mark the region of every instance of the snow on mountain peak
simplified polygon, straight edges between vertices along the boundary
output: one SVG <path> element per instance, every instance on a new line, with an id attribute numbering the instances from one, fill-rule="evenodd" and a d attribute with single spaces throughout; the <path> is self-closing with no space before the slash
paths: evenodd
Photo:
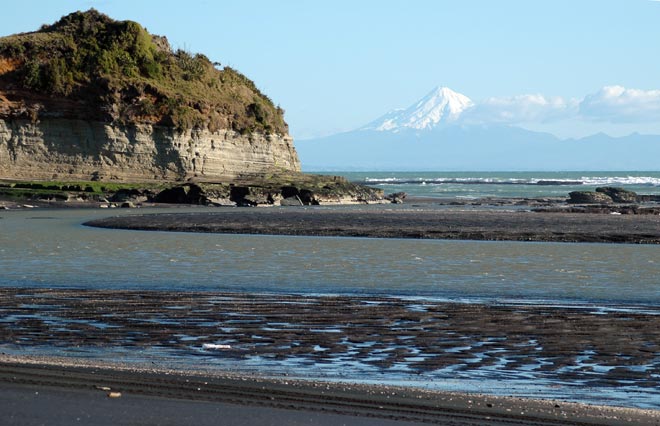
<path id="1" fill-rule="evenodd" d="M 449 123 L 457 120 L 463 111 L 475 105 L 469 98 L 446 87 L 438 86 L 420 100 L 408 108 L 391 111 L 361 129 L 366 130 L 389 131 L 397 131 L 403 128 L 408 128 L 420 130 L 425 129 L 430 129 L 442 123 Z"/>

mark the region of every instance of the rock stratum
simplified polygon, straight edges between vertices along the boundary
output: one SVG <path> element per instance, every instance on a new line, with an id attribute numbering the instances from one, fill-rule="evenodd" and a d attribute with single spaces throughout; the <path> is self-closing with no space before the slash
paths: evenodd
<path id="1" fill-rule="evenodd" d="M 299 172 L 300 163 L 283 117 L 284 111 L 258 90 L 254 83 L 234 69 L 212 62 L 204 55 L 172 50 L 166 38 L 149 34 L 141 25 L 131 21 L 116 21 L 92 9 L 86 12 L 75 12 L 35 32 L 19 34 L 0 38 L 0 178 L 21 180 L 30 179 L 144 181 L 172 181 L 193 178 L 199 181 L 226 181 L 247 176 L 257 177 L 276 172 Z"/>
<path id="2" fill-rule="evenodd" d="M 33 123 L 28 120 L 0 120 L 0 177 L 13 179 L 68 180 L 110 180 L 136 182 L 143 181 L 172 181 L 193 178 L 200 181 L 224 181 L 248 176 L 259 177 L 275 170 L 300 171 L 300 166 L 291 137 L 286 135 L 251 133 L 243 135 L 232 130 L 187 129 L 181 130 L 147 124 L 124 125 L 76 119 L 48 119 Z"/>

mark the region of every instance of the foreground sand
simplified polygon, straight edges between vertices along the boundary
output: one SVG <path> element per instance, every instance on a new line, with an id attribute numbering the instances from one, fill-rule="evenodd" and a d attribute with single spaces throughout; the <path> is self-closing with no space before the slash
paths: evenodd
<path id="1" fill-rule="evenodd" d="M 509 425 L 594 424 L 660 424 L 660 411 L 586 405 L 557 401 L 444 392 L 386 386 L 329 383 L 322 380 L 299 381 L 281 374 L 279 379 L 267 379 L 246 373 L 232 373 L 216 364 L 220 358 L 241 360 L 246 356 L 260 354 L 284 363 L 290 358 L 304 358 L 321 368 L 332 369 L 333 356 L 344 358 L 355 352 L 353 362 L 374 363 L 385 368 L 392 363 L 403 363 L 416 348 L 436 355 L 424 360 L 410 360 L 407 366 L 421 373 L 448 365 L 463 366 L 481 351 L 476 342 L 494 341 L 482 363 L 486 365 L 505 360 L 518 360 L 502 368 L 534 363 L 540 357 L 546 360 L 542 376 L 552 375 L 594 390 L 622 387 L 631 380 L 657 388 L 652 372 L 640 373 L 621 367 L 595 376 L 588 365 L 559 374 L 566 366 L 576 367 L 576 356 L 591 348 L 594 362 L 604 365 L 644 365 L 655 364 L 660 320 L 653 312 L 601 312 L 570 307 L 460 304 L 437 302 L 413 302 L 389 298 L 329 296 L 248 295 L 224 293 L 189 293 L 185 301 L 175 292 L 6 288 L 1 290 L 0 309 L 10 320 L 0 326 L 0 336 L 14 355 L 0 354 L 0 424 L 71 424 L 75 418 L 95 419 L 89 424 L 216 424 L 219 415 L 227 425 L 308 424 L 386 425 L 391 424 Z M 144 350 L 143 364 L 116 363 L 73 357 L 96 348 L 107 353 L 128 346 L 139 355 Z M 186 357 L 187 367 L 168 370 L 159 365 L 164 360 L 148 350 L 155 348 Z M 19 356 L 22 351 L 40 347 L 71 354 L 66 358 Z M 231 340 L 218 355 L 201 349 L 203 343 Z M 398 348 L 386 358 L 369 361 L 371 353 L 390 346 Z M 380 342 L 372 347 L 347 345 L 370 340 Z M 110 392 L 121 392 L 120 398 L 109 398 Z M 205 324 L 217 324 L 211 333 Z M 317 352 L 316 345 L 322 345 L 328 349 Z M 273 326 L 286 320 L 290 326 Z M 175 309 L 188 302 L 187 309 Z M 260 336 L 257 346 L 252 336 Z M 348 383 L 354 378 L 343 374 Z M 115 360 L 123 359 L 118 351 Z M 585 385 L 586 378 L 595 382 Z"/>
<path id="2" fill-rule="evenodd" d="M 45 359 L 0 355 L 0 400 L 3 404 L 0 419 L 3 425 L 25 425 L 40 424 L 59 425 L 80 424 L 109 425 L 123 424 L 140 425 L 155 424 L 292 425 L 303 424 L 326 425 L 344 424 L 357 425 L 404 425 L 431 424 L 454 425 L 660 425 L 660 411 L 583 405 L 572 403 L 405 389 L 393 387 L 284 380 L 268 380 L 249 376 L 206 374 L 150 369 L 139 369 L 118 365 L 99 365 L 52 358 Z"/>
<path id="3" fill-rule="evenodd" d="M 588 213 L 547 213 L 523 211 L 498 211 L 416 208 L 386 208 L 378 205 L 371 208 L 343 209 L 309 208 L 303 209 L 230 209 L 207 213 L 183 213 L 128 215 L 91 221 L 86 225 L 122 229 L 251 234 L 408 238 L 572 242 L 660 243 L 660 215 L 615 215 Z"/>

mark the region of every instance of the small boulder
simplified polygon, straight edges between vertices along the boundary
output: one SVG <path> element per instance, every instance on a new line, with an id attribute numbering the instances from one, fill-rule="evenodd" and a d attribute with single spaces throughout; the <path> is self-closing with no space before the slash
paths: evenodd
<path id="1" fill-rule="evenodd" d="M 407 196 L 408 195 L 404 192 L 399 192 L 391 194 L 385 196 L 384 198 L 392 203 L 397 204 L 402 204 Z"/>
<path id="2" fill-rule="evenodd" d="M 638 196 L 635 192 L 626 190 L 622 188 L 614 187 L 600 187 L 596 188 L 596 192 L 605 194 L 609 196 L 615 203 L 636 203 L 638 200 Z"/>
<path id="3" fill-rule="evenodd" d="M 206 204 L 206 197 L 204 196 L 202 188 L 195 184 L 189 183 L 182 185 L 165 189 L 155 196 L 154 201 L 158 203 L 183 204 Z"/>
<path id="4" fill-rule="evenodd" d="M 300 199 L 304 205 L 317 205 L 319 204 L 318 200 L 316 200 L 315 194 L 310 190 L 305 189 L 301 189 L 299 195 Z"/>
<path id="5" fill-rule="evenodd" d="M 140 190 L 136 189 L 120 189 L 109 198 L 109 202 L 124 202 L 128 201 L 133 202 L 144 202 L 148 200 L 148 194 Z"/>
<path id="6" fill-rule="evenodd" d="M 600 192 L 582 191 L 574 191 L 569 193 L 569 198 L 567 202 L 570 204 L 609 204 L 613 202 L 612 198 L 608 195 L 604 193 Z"/>
<path id="7" fill-rule="evenodd" d="M 233 186 L 230 190 L 230 200 L 238 206 L 247 207 L 270 205 L 274 204 L 275 200 L 271 192 L 264 188 L 253 186 Z M 275 195 L 279 197 L 279 193 Z"/>
<path id="8" fill-rule="evenodd" d="M 281 192 L 282 198 L 286 199 L 298 197 L 300 193 L 300 191 L 297 187 L 293 186 L 284 186 L 281 188 Z"/>
<path id="9" fill-rule="evenodd" d="M 303 203 L 297 195 L 290 197 L 281 199 L 280 201 L 280 205 L 283 206 L 301 206 L 304 204 Z"/>
<path id="10" fill-rule="evenodd" d="M 211 206 L 228 206 L 235 207 L 236 203 L 232 201 L 227 197 L 208 197 L 208 205 Z"/>

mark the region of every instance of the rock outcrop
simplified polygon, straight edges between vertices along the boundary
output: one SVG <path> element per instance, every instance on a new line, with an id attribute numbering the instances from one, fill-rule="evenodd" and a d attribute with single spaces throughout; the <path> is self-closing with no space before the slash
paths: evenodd
<path id="1" fill-rule="evenodd" d="M 570 204 L 608 204 L 613 202 L 612 198 L 608 195 L 604 193 L 599 192 L 587 191 L 574 191 L 569 193 L 569 199 L 566 201 Z"/>
<path id="2" fill-rule="evenodd" d="M 285 182 L 278 176 L 274 177 L 266 184 L 204 184 L 187 183 L 180 185 L 166 188 L 152 197 L 152 201 L 160 203 L 208 205 L 217 206 L 222 205 L 245 206 L 291 206 L 314 205 L 351 204 L 368 204 L 390 202 L 384 199 L 382 190 L 366 187 L 352 183 L 340 177 L 310 177 L 306 175 L 295 185 Z"/>
<path id="3" fill-rule="evenodd" d="M 611 198 L 613 202 L 618 203 L 634 203 L 638 202 L 638 196 L 635 192 L 616 187 L 600 187 L 596 188 L 596 192 L 606 194 Z"/>
<path id="4" fill-rule="evenodd" d="M 128 182 L 197 180 L 202 181 L 231 181 L 243 176 L 257 177 L 283 171 L 299 172 L 300 164 L 284 119 L 284 111 L 259 90 L 253 82 L 235 70 L 212 61 L 204 55 L 171 49 L 165 38 L 150 34 L 140 24 L 130 21 L 116 21 L 92 9 L 86 12 L 75 12 L 37 31 L 0 37 L 0 178 L 19 180 L 111 180 Z"/>
<path id="5" fill-rule="evenodd" d="M 0 197 L 35 200 L 39 203 L 81 202 L 96 203 L 106 207 L 137 207 L 146 202 L 252 206 L 271 205 L 303 205 L 383 202 L 383 191 L 348 182 L 341 177 L 308 175 L 300 172 L 300 163 L 284 118 L 284 110 L 258 89 L 254 82 L 239 72 L 200 53 L 194 54 L 181 49 L 173 50 L 165 37 L 151 34 L 137 22 L 115 20 L 92 9 L 85 12 L 74 12 L 36 31 L 0 37 L 0 181 Z"/>
<path id="6" fill-rule="evenodd" d="M 568 202 L 570 204 L 606 204 L 615 203 L 628 204 L 642 202 L 653 201 L 653 197 L 649 196 L 640 196 L 635 192 L 616 187 L 599 187 L 594 191 L 578 191 L 570 192 Z"/>
<path id="7" fill-rule="evenodd" d="M 386 200 L 390 201 L 394 204 L 402 204 L 407 196 L 408 195 L 404 192 L 398 192 L 390 194 L 389 194 L 384 197 Z"/>
<path id="8" fill-rule="evenodd" d="M 231 180 L 243 176 L 256 176 L 283 170 L 300 171 L 300 165 L 291 137 L 272 134 L 267 135 L 256 133 L 244 135 L 231 130 L 218 130 L 198 129 L 181 131 L 173 128 L 143 124 L 127 125 L 68 119 L 50 119 L 34 122 L 27 120 L 0 120 L 0 178 L 23 179 L 94 180 L 144 181 L 163 180 L 171 181 L 192 178 L 201 181 L 216 181 Z"/>

